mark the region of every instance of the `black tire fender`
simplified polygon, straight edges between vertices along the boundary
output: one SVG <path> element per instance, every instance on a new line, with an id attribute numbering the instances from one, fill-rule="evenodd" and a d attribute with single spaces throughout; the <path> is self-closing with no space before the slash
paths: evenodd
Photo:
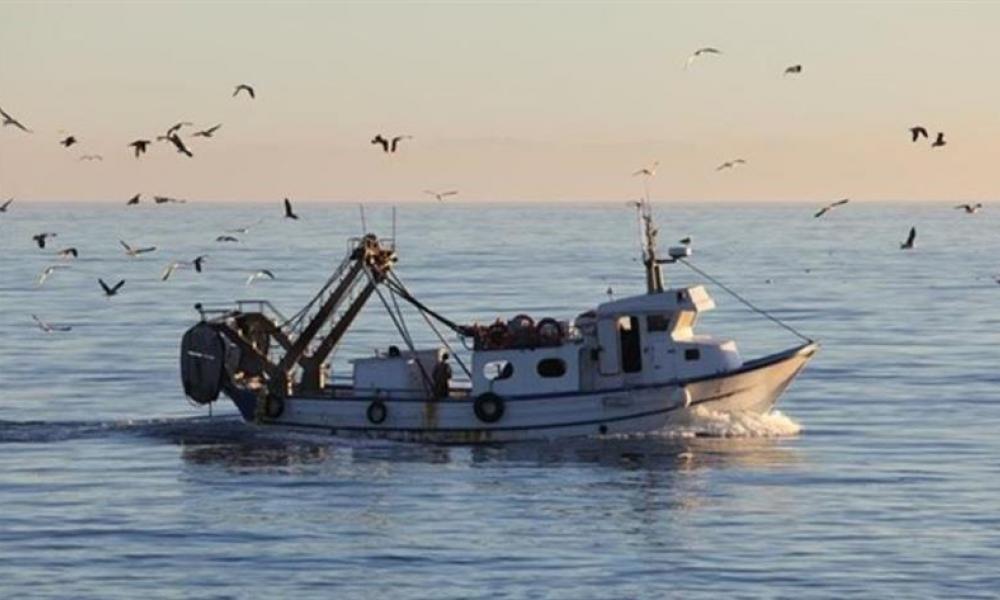
<path id="1" fill-rule="evenodd" d="M 473 408 L 476 416 L 479 420 L 485 423 L 494 423 L 500 420 L 504 416 L 505 410 L 505 401 L 498 395 L 491 392 L 487 392 L 480 395 L 475 399 Z"/>
<path id="2" fill-rule="evenodd" d="M 264 413 L 267 418 L 273 420 L 278 418 L 283 414 L 285 407 L 285 402 L 280 396 L 268 394 L 265 399 Z"/>
<path id="3" fill-rule="evenodd" d="M 388 415 L 388 411 L 384 402 L 380 400 L 373 400 L 368 406 L 366 412 L 366 416 L 369 422 L 376 425 L 383 423 L 386 419 Z"/>

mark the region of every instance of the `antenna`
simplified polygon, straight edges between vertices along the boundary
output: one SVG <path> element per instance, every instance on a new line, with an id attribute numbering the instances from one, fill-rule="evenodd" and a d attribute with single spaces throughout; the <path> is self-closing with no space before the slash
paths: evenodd
<path id="1" fill-rule="evenodd" d="M 392 241 L 393 249 L 397 248 L 396 247 L 397 215 L 396 205 L 392 205 Z"/>

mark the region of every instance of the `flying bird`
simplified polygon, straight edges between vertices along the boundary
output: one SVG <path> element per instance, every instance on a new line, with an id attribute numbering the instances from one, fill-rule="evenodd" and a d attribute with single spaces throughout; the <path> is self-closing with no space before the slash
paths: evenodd
<path id="1" fill-rule="evenodd" d="M 116 284 L 112 287 L 109 287 L 103 280 L 99 278 L 98 280 L 106 296 L 109 297 L 116 295 L 124 284 L 125 284 L 125 280 L 121 280 Z"/>
<path id="2" fill-rule="evenodd" d="M 442 192 L 438 192 L 431 190 L 424 190 L 424 193 L 433 196 L 440 202 L 445 198 L 451 196 L 457 195 L 459 192 L 456 190 L 451 190 Z"/>
<path id="3" fill-rule="evenodd" d="M 0 115 L 3 119 L 2 124 L 4 126 L 8 126 L 8 125 L 16 127 L 27 133 L 32 133 L 32 131 L 27 128 L 16 119 L 9 114 L 0 107 Z"/>
<path id="4" fill-rule="evenodd" d="M 61 332 L 66 332 L 71 330 L 72 326 L 62 325 L 53 325 L 46 322 L 34 314 L 31 314 L 32 317 L 42 331 L 46 333 Z"/>
<path id="5" fill-rule="evenodd" d="M 815 218 L 819 218 L 834 208 L 840 206 L 847 204 L 849 201 L 849 199 L 845 198 L 827 205 L 823 207 L 818 211 L 814 215 Z"/>
<path id="6" fill-rule="evenodd" d="M 689 236 L 679 240 L 679 244 L 680 243 L 686 246 L 690 245 L 692 243 L 693 239 L 693 238 Z"/>
<path id="7" fill-rule="evenodd" d="M 56 264 L 47 267 L 41 272 L 37 281 L 37 286 L 42 286 L 49 276 L 51 276 L 57 269 L 68 268 L 68 265 Z"/>
<path id="8" fill-rule="evenodd" d="M 138 205 L 140 201 L 141 193 L 135 195 L 127 201 L 126 206 Z"/>
<path id="9" fill-rule="evenodd" d="M 160 196 L 154 196 L 154 201 L 156 204 L 175 203 L 186 203 L 186 200 L 182 199 L 178 199 L 170 197 Z"/>
<path id="10" fill-rule="evenodd" d="M 245 84 L 240 84 L 235 87 L 233 95 L 235 98 L 239 93 L 241 91 L 246 91 L 251 98 L 255 98 L 255 92 L 253 87 L 249 85 Z"/>
<path id="11" fill-rule="evenodd" d="M 797 64 L 788 67 L 785 69 L 783 74 L 786 76 L 792 74 L 801 74 L 802 70 L 802 64 Z"/>
<path id="12" fill-rule="evenodd" d="M 978 203 L 974 204 L 961 204 L 954 207 L 954 209 L 964 209 L 967 214 L 973 214 L 977 212 L 983 206 L 982 203 Z"/>
<path id="13" fill-rule="evenodd" d="M 191 137 L 197 137 L 199 136 L 208 138 L 213 137 L 214 133 L 221 127 L 221 123 L 215 126 L 208 129 L 203 130 L 195 132 Z"/>
<path id="14" fill-rule="evenodd" d="M 689 68 L 695 60 L 704 55 L 709 54 L 721 55 L 723 53 L 721 51 L 713 47 L 704 47 L 699 49 L 698 49 L 688 57 L 685 64 L 685 68 Z"/>
<path id="15" fill-rule="evenodd" d="M 911 136 L 911 141 L 916 142 L 920 137 L 929 138 L 927 130 L 921 126 L 914 126 L 909 129 Z"/>
<path id="16" fill-rule="evenodd" d="M 81 161 L 92 161 L 94 160 L 103 161 L 103 156 L 96 154 L 85 154 L 78 159 Z"/>
<path id="17" fill-rule="evenodd" d="M 900 244 L 900 249 L 908 250 L 913 249 L 915 245 L 916 231 L 915 227 L 911 227 L 906 241 Z"/>
<path id="18" fill-rule="evenodd" d="M 181 268 L 187 263 L 175 261 L 169 264 L 164 270 L 161 275 L 161 281 L 167 281 L 176 269 Z"/>
<path id="19" fill-rule="evenodd" d="M 120 239 L 120 243 L 125 250 L 125 254 L 131 257 L 135 258 L 144 253 L 148 253 L 152 252 L 156 250 L 156 246 L 144 247 L 140 247 L 136 248 L 131 246 Z"/>
<path id="20" fill-rule="evenodd" d="M 935 140 L 931 146 L 934 147 L 941 147 L 945 146 L 947 142 L 944 139 L 944 132 L 938 132 Z"/>
<path id="21" fill-rule="evenodd" d="M 168 140 L 176 147 L 178 153 L 182 153 L 189 157 L 193 157 L 193 155 L 184 144 L 180 137 L 175 134 L 171 134 L 173 135 L 168 136 Z"/>
<path id="22" fill-rule="evenodd" d="M 401 140 L 408 139 L 412 139 L 413 136 L 407 135 L 401 135 L 390 138 L 391 140 L 387 139 L 380 134 L 378 134 L 369 142 L 372 144 L 376 144 L 380 145 L 385 153 L 396 153 L 398 144 Z"/>
<path id="23" fill-rule="evenodd" d="M 272 280 L 276 279 L 275 278 L 274 274 L 270 271 L 266 269 L 261 269 L 247 278 L 246 283 L 247 286 L 251 285 L 255 281 L 266 277 Z"/>
<path id="24" fill-rule="evenodd" d="M 46 245 L 46 240 L 51 237 L 55 237 L 58 235 L 55 233 L 48 232 L 44 232 L 33 236 L 32 238 L 37 244 L 39 248 L 44 249 Z"/>
<path id="25" fill-rule="evenodd" d="M 227 235 L 221 235 L 216 238 L 215 242 L 239 242 L 239 239 L 233 236 Z"/>
<path id="26" fill-rule="evenodd" d="M 651 166 L 642 168 L 632 173 L 632 176 L 636 176 L 641 175 L 648 177 L 653 177 L 656 173 L 656 169 L 658 165 L 658 161 L 655 161 Z"/>
<path id="27" fill-rule="evenodd" d="M 145 153 L 149 144 L 152 142 L 148 140 L 139 139 L 132 142 L 127 146 L 134 148 L 135 154 L 135 158 L 139 158 L 141 154 Z"/>
<path id="28" fill-rule="evenodd" d="M 193 260 L 192 263 L 197 273 L 201 273 L 203 269 L 203 261 L 209 256 L 205 255 L 200 255 Z"/>
<path id="29" fill-rule="evenodd" d="M 289 199 L 285 197 L 284 202 L 284 217 L 286 218 L 298 220 L 300 218 L 295 214 L 292 209 L 292 206 Z"/>
<path id="30" fill-rule="evenodd" d="M 0 213 L 5 213 L 14 200 L 14 198 L 9 198 L 8 200 L 1 205 L 0 206 Z"/>
<path id="31" fill-rule="evenodd" d="M 169 128 L 163 136 L 158 136 L 156 140 L 163 141 L 167 141 L 172 136 L 176 134 L 182 127 L 187 126 L 194 126 L 193 122 L 182 121 L 175 124 Z"/>
<path id="32" fill-rule="evenodd" d="M 74 136 L 70 135 L 60 141 L 60 144 L 67 148 L 77 143 L 78 141 Z"/>
<path id="33" fill-rule="evenodd" d="M 79 253 L 76 247 L 70 247 L 60 250 L 57 254 L 58 257 L 66 259 L 71 258 L 78 258 Z"/>
<path id="34" fill-rule="evenodd" d="M 727 161 L 719 165 L 716 169 L 716 171 L 720 171 L 726 169 L 730 169 L 738 165 L 744 165 L 747 161 L 743 159 L 739 158 L 731 161 Z"/>

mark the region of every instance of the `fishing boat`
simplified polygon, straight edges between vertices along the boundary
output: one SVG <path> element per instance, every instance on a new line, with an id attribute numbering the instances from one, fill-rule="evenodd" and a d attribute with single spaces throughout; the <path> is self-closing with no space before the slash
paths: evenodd
<path id="1" fill-rule="evenodd" d="M 486 324 L 458 324 L 437 312 L 412 295 L 397 273 L 398 254 L 393 238 L 382 239 L 371 233 L 349 240 L 345 256 L 316 294 L 300 311 L 288 319 L 266 300 L 244 300 L 223 308 L 195 305 L 201 319 L 183 335 L 179 359 L 184 393 L 197 404 L 211 404 L 223 393 L 234 403 L 245 421 L 261 426 L 351 436 L 436 443 L 475 443 L 655 432 L 687 421 L 698 408 L 725 414 L 765 415 L 818 350 L 818 344 L 803 335 L 801 344 L 767 356 L 744 361 L 734 341 L 695 332 L 700 315 L 716 306 L 703 285 L 669 288 L 664 285 L 663 265 L 690 262 L 690 246 L 671 247 L 666 258 L 657 256 L 656 229 L 648 202 L 638 202 L 637 209 L 647 293 L 606 301 L 568 320 L 520 314 Z M 352 362 L 350 378 L 342 381 L 330 377 L 329 358 L 368 301 L 377 296 L 397 327 L 402 341 Z M 401 305 L 417 310 L 441 343 L 430 348 L 416 348 L 402 317 Z M 461 354 L 454 351 L 444 327 L 465 345 Z M 461 372 L 453 378 L 452 359 Z"/>

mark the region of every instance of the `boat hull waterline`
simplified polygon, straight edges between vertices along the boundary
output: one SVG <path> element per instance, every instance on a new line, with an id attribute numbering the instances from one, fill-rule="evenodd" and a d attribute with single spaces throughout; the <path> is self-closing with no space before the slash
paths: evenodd
<path id="1" fill-rule="evenodd" d="M 264 417 L 258 409 L 258 396 L 251 390 L 224 384 L 223 392 L 231 398 L 245 419 L 264 427 L 351 437 L 448 444 L 487 443 L 601 435 L 651 433 L 688 423 L 694 410 L 700 408 L 727 414 L 765 415 L 771 411 L 784 391 L 818 350 L 818 344 L 813 342 L 749 362 L 740 369 L 712 376 L 663 384 L 556 394 L 503 397 L 503 416 L 493 423 L 485 423 L 476 416 L 473 397 L 451 397 L 435 400 L 381 396 L 334 397 L 330 394 L 323 396 L 290 396 L 284 400 L 281 414 L 274 418 Z M 372 423 L 370 408 L 378 402 L 384 410 L 379 423 Z"/>

